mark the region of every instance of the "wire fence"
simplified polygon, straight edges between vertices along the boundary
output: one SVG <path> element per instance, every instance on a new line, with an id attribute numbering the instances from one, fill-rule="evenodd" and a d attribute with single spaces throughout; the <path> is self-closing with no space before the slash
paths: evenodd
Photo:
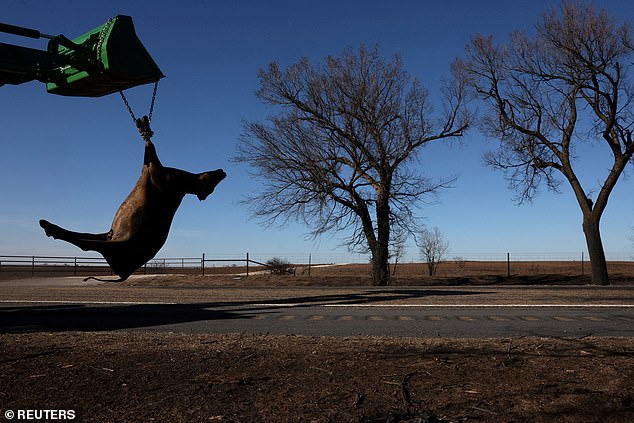
<path id="1" fill-rule="evenodd" d="M 234 275 L 247 276 L 261 273 L 280 272 L 280 268 L 275 268 L 269 263 L 273 258 L 286 265 L 281 273 L 295 273 L 299 269 L 302 275 L 310 275 L 325 265 L 342 264 L 369 264 L 367 256 L 346 256 L 342 258 L 322 256 L 313 257 L 311 253 L 304 255 L 283 255 L 281 259 L 264 254 L 253 254 L 247 253 L 243 255 L 222 256 L 218 255 L 211 257 L 203 254 L 199 257 L 169 257 L 152 259 L 134 273 L 138 275 L 178 274 L 210 276 L 217 275 Z M 449 252 L 438 269 L 438 275 L 447 277 L 480 274 L 492 274 L 508 277 L 515 275 L 559 274 L 566 275 L 590 275 L 590 265 L 587 253 L 583 252 L 573 253 L 487 252 Z M 114 275 L 103 257 L 75 256 L 0 255 L 0 278 L 48 276 L 97 276 Z M 629 252 L 607 254 L 610 268 L 634 274 L 634 259 Z M 411 269 L 418 269 L 425 266 L 420 261 L 412 259 L 401 260 L 398 266 L 407 266 Z M 410 270 L 418 273 L 424 274 L 423 270 Z"/>
<path id="2" fill-rule="evenodd" d="M 33 277 L 43 274 L 51 275 L 80 276 L 114 275 L 105 259 L 101 257 L 64 256 L 10 255 L 0 256 L 0 276 L 21 275 L 29 274 Z M 267 268 L 266 264 L 250 259 L 248 252 L 244 258 L 230 258 L 212 259 L 206 258 L 204 253 L 201 257 L 176 257 L 156 258 L 149 261 L 133 274 L 167 274 L 172 273 L 202 275 L 223 274 L 247 274 Z"/>

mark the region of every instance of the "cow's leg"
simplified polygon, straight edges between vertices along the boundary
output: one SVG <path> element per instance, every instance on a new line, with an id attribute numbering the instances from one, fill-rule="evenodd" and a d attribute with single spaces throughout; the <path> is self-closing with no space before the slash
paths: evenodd
<path id="1" fill-rule="evenodd" d="M 67 230 L 51 223 L 45 220 L 40 220 L 40 224 L 48 236 L 68 242 L 76 246 L 85 251 L 95 251 L 102 254 L 115 273 L 121 277 L 113 282 L 123 281 L 139 267 L 144 263 L 142 259 L 136 258 L 135 253 L 139 248 L 131 245 L 129 241 L 114 241 L 110 240 L 110 233 L 95 234 L 87 233 L 80 233 Z"/>
<path id="2" fill-rule="evenodd" d="M 101 250 L 91 247 L 108 240 L 110 236 L 110 232 L 98 234 L 73 232 L 60 227 L 45 220 L 40 220 L 40 225 L 44 230 L 47 236 L 53 237 L 55 239 L 59 239 L 73 244 L 84 250 L 92 250 L 99 251 Z"/>

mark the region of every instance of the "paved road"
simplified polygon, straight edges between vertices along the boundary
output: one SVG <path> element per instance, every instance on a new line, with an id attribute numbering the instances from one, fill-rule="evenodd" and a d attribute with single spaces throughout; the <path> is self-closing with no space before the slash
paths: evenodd
<path id="1" fill-rule="evenodd" d="M 634 336 L 634 287 L 564 287 L 520 288 L 503 287 L 397 288 L 246 288 L 242 287 L 176 288 L 128 287 L 114 285 L 82 285 L 70 277 L 63 280 L 34 280 L 18 283 L 0 282 L 0 332 L 137 330 L 156 331 L 273 334 L 352 336 L 358 335 L 440 337 L 582 336 Z"/>

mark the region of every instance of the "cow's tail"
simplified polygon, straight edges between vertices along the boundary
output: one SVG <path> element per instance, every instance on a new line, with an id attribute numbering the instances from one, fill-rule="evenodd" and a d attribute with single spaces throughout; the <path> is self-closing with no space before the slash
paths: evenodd
<path id="1" fill-rule="evenodd" d="M 85 282 L 86 282 L 90 280 L 95 280 L 101 282 L 122 282 L 128 279 L 126 278 L 120 277 L 117 279 L 103 279 L 91 276 L 86 278 L 82 280 Z"/>

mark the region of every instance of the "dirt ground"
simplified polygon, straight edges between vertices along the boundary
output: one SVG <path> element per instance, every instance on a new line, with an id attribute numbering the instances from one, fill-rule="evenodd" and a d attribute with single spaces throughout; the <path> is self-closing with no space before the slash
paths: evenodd
<path id="1" fill-rule="evenodd" d="M 482 340 L 309 337 L 122 332 L 110 333 L 71 333 L 0 334 L 0 403 L 2 413 L 27 409 L 73 410 L 77 421 L 111 422 L 495 422 L 634 422 L 634 338 L 590 338 L 576 339 L 522 338 Z"/>
<path id="2" fill-rule="evenodd" d="M 412 423 L 459 422 L 634 422 L 634 338 L 598 338 L 414 339 L 408 338 L 268 336 L 131 332 L 0 333 L 0 415 L 21 410 L 73 410 L 74 421 L 105 422 L 407 422 Z M 368 277 L 352 266 L 290 277 L 274 277 L 269 275 L 212 277 L 168 275 L 133 278 L 121 286 L 231 286 L 246 284 L 253 286 L 336 286 L 363 285 Z M 584 284 L 583 280 L 563 274 L 501 278 L 485 273 L 468 277 L 446 276 L 433 279 L 407 276 L 405 265 L 397 285 Z M 633 280 L 628 269 L 616 284 L 631 285 Z"/>

